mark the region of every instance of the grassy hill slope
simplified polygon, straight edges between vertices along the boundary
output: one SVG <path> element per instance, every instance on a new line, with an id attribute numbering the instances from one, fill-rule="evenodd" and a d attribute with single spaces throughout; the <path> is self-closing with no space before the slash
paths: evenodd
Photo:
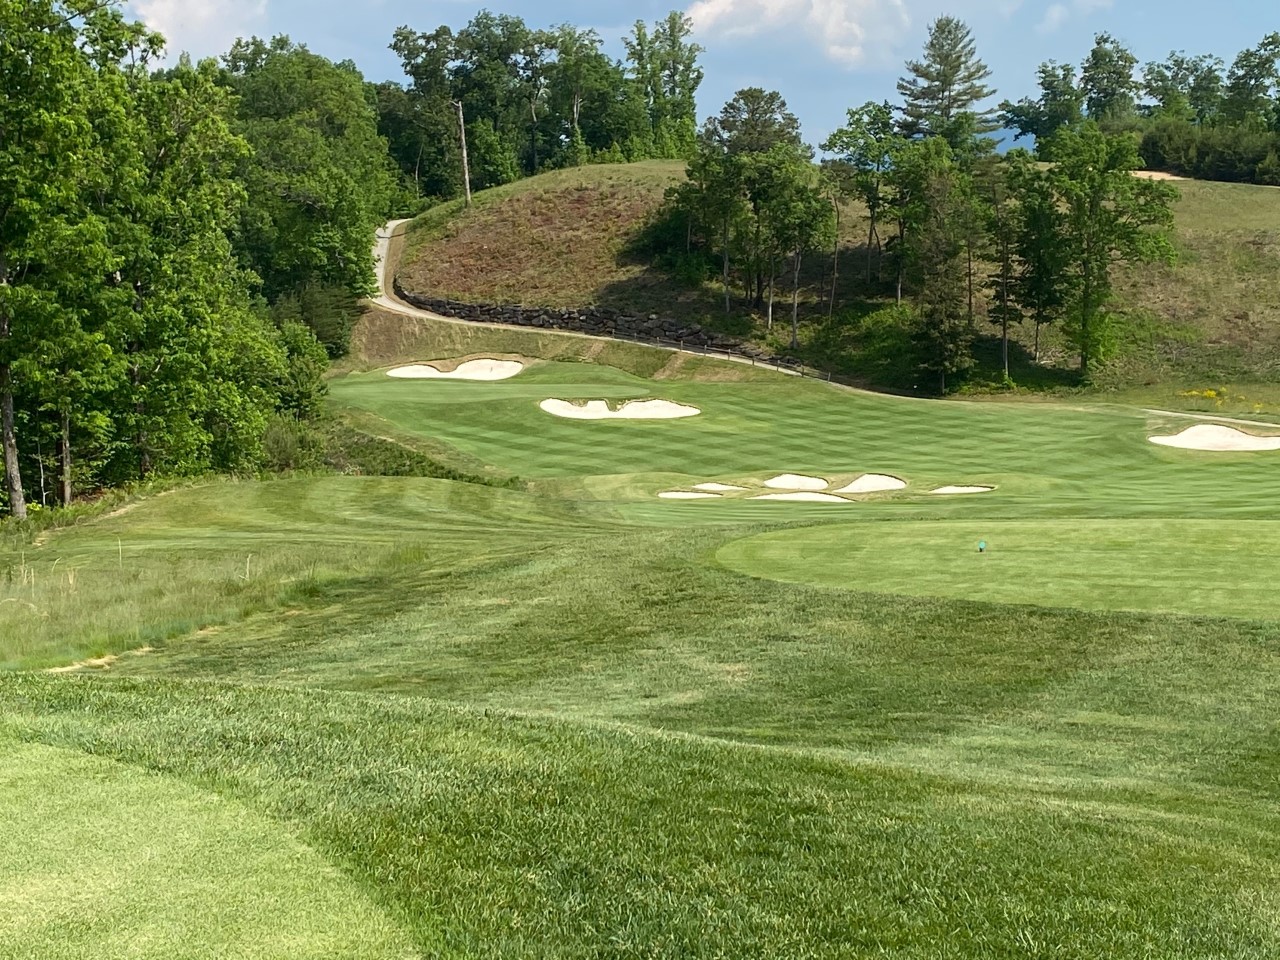
<path id="1" fill-rule="evenodd" d="M 761 316 L 745 308 L 740 294 L 726 316 L 717 278 L 693 284 L 656 265 L 642 246 L 644 229 L 662 203 L 664 190 L 683 178 L 681 163 L 649 163 L 558 171 L 479 194 L 470 213 L 453 203 L 431 210 L 412 225 L 398 279 L 410 292 L 469 301 L 519 302 L 539 306 L 572 307 L 593 304 L 693 321 L 778 348 L 786 344 L 782 323 L 770 334 Z M 1126 317 L 1118 355 L 1096 378 L 1110 388 L 1163 382 L 1208 388 L 1232 381 L 1273 381 L 1280 377 L 1280 189 L 1244 185 L 1186 181 L 1177 185 L 1182 195 L 1176 210 L 1177 266 L 1122 269 L 1117 274 L 1117 307 Z M 836 321 L 826 320 L 831 257 L 811 256 L 802 277 L 802 360 L 880 386 L 911 387 L 911 372 L 895 364 L 895 343 L 863 318 L 892 301 L 888 287 L 865 281 L 865 211 L 852 204 L 842 214 L 841 266 Z M 1074 359 L 1053 328 L 1042 331 L 1042 366 L 1031 363 L 1031 329 L 1016 330 L 1015 380 L 1039 386 L 1071 385 Z M 993 376 L 996 356 L 994 327 L 980 320 L 978 381 Z"/>

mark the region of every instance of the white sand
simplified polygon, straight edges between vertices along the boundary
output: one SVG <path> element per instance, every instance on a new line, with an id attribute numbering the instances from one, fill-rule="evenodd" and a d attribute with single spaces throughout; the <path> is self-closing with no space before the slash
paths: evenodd
<path id="1" fill-rule="evenodd" d="M 395 378 L 410 379 L 453 379 L 477 381 L 497 381 L 512 378 L 523 371 L 525 365 L 517 361 L 489 359 L 477 359 L 462 362 L 453 371 L 445 372 L 435 366 L 426 364 L 417 364 L 401 367 L 388 371 L 388 376 Z"/>
<path id="2" fill-rule="evenodd" d="M 718 492 L 738 492 L 746 490 L 747 488 L 739 486 L 714 482 L 694 484 L 694 490 Z"/>
<path id="3" fill-rule="evenodd" d="M 714 499 L 721 499 L 720 495 L 715 493 L 701 492 L 675 491 L 665 491 L 658 494 L 659 498 L 671 500 L 691 500 Z"/>
<path id="4" fill-rule="evenodd" d="M 783 474 L 764 481 L 764 486 L 774 489 L 812 491 L 818 491 L 825 490 L 829 484 L 824 478 L 801 475 L 789 474 Z"/>
<path id="5" fill-rule="evenodd" d="M 1189 179 L 1189 178 L 1161 171 L 1139 170 L 1132 171 L 1133 176 L 1143 179 L 1162 181 L 1184 181 Z"/>
<path id="6" fill-rule="evenodd" d="M 1150 442 L 1164 446 L 1195 450 L 1221 452 L 1264 451 L 1280 450 L 1280 436 L 1258 436 L 1217 424 L 1200 424 L 1188 428 L 1174 436 L 1150 436 Z"/>
<path id="7" fill-rule="evenodd" d="M 990 492 L 995 488 L 990 486 L 974 486 L 952 485 L 950 486 L 945 486 L 929 491 L 933 494 L 949 495 L 964 494 L 972 494 Z"/>
<path id="8" fill-rule="evenodd" d="M 894 491 L 907 488 L 907 483 L 899 478 L 887 475 L 873 474 L 865 474 L 846 486 L 838 490 L 837 493 L 854 494 Z"/>
<path id="9" fill-rule="evenodd" d="M 754 500 L 793 501 L 801 502 L 843 503 L 848 504 L 853 502 L 840 497 L 824 493 L 812 492 L 797 492 L 793 493 L 765 494 L 748 498 Z"/>
<path id="10" fill-rule="evenodd" d="M 623 404 L 617 409 L 610 409 L 606 400 L 591 400 L 583 404 L 557 399 L 548 399 L 541 402 L 539 406 L 545 412 L 560 417 L 583 420 L 631 419 L 674 419 L 696 416 L 702 412 L 697 408 L 659 399 L 630 401 Z"/>

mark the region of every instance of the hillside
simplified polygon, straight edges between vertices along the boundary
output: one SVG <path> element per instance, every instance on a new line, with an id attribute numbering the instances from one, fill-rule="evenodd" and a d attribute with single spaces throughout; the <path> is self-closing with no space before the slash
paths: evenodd
<path id="1" fill-rule="evenodd" d="M 662 203 L 663 192 L 684 177 L 680 163 L 652 162 L 559 171 L 479 194 L 470 213 L 454 203 L 435 208 L 413 223 L 398 279 L 407 292 L 474 302 L 501 302 L 552 307 L 596 305 L 690 321 L 778 348 L 786 346 L 785 322 L 777 322 L 772 336 L 759 312 L 747 309 L 740 293 L 726 316 L 718 276 L 694 283 L 663 267 L 645 247 L 645 235 Z M 1177 183 L 1181 196 L 1176 207 L 1176 266 L 1121 269 L 1117 278 L 1117 308 L 1126 318 L 1117 355 L 1095 378 L 1112 388 L 1161 383 L 1206 387 L 1232 381 L 1272 381 L 1280 368 L 1280 189 L 1244 185 L 1188 181 Z M 888 284 L 866 283 L 865 211 L 852 205 L 843 210 L 836 321 L 827 321 L 831 257 L 811 256 L 802 275 L 801 359 L 881 386 L 906 386 L 910 372 L 895 366 L 892 339 L 866 318 L 893 300 Z M 1013 332 L 1021 348 L 1014 351 L 1015 381 L 1040 387 L 1072 384 L 1074 360 L 1053 328 L 1041 331 L 1041 364 L 1032 362 L 1033 330 Z M 980 321 L 976 382 L 994 378 L 998 348 L 993 327 Z M 779 305 L 779 321 L 785 320 L 787 306 Z"/>

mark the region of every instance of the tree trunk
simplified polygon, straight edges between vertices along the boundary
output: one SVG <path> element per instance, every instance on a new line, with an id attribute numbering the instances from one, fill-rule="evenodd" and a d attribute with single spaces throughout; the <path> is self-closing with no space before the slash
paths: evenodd
<path id="1" fill-rule="evenodd" d="M 905 265 L 905 224 L 899 221 L 898 236 L 899 241 L 897 258 L 896 299 L 896 303 L 900 305 L 903 298 L 903 289 Z"/>
<path id="2" fill-rule="evenodd" d="M 795 259 L 793 281 L 792 310 L 792 328 L 791 349 L 798 349 L 798 300 L 802 252 L 798 248 L 795 253 Z"/>
<path id="3" fill-rule="evenodd" d="M 466 136 L 464 110 L 462 100 L 452 102 L 456 108 L 458 117 L 465 195 L 465 205 L 469 208 L 472 202 L 472 197 L 467 143 Z"/>
<path id="4" fill-rule="evenodd" d="M 1033 359 L 1038 365 L 1039 361 L 1039 340 L 1041 327 L 1042 325 L 1038 317 L 1035 321 Z"/>
<path id="5" fill-rule="evenodd" d="M 731 310 L 730 275 L 730 236 L 729 221 L 727 216 L 724 221 L 723 248 L 723 277 L 725 313 L 729 314 Z"/>
<path id="6" fill-rule="evenodd" d="M 835 240 L 833 246 L 833 253 L 831 294 L 828 309 L 828 319 L 833 318 L 835 300 L 837 295 L 837 287 L 839 275 L 840 221 L 840 212 L 838 200 L 833 205 L 835 212 Z"/>
<path id="7" fill-rule="evenodd" d="M 530 103 L 531 109 L 532 122 L 531 129 L 531 143 L 532 165 L 531 174 L 536 175 L 539 167 L 538 159 L 537 132 L 537 124 L 538 120 L 536 110 L 536 101 L 532 99 Z"/>
<path id="8" fill-rule="evenodd" d="M 25 519 L 27 515 L 25 498 L 18 461 L 19 454 L 14 423 L 14 402 L 11 379 L 11 366 L 7 361 L 0 364 L 0 454 L 3 458 L 5 474 L 5 489 L 8 494 L 11 514 L 18 520 Z M 11 337 L 11 318 L 4 309 L 0 309 L 0 343 L 6 343 Z M 8 263 L 0 253 L 0 286 L 8 286 Z"/>
<path id="9" fill-rule="evenodd" d="M 757 309 L 763 305 L 764 293 L 764 273 L 761 258 L 761 228 L 759 211 L 755 209 L 754 214 L 755 219 L 754 238 L 754 288 L 753 305 Z"/>
<path id="10" fill-rule="evenodd" d="M 972 244 L 966 241 L 967 267 L 968 301 L 968 320 L 971 330 L 974 324 L 974 279 Z"/>
<path id="11" fill-rule="evenodd" d="M 71 423 L 69 407 L 61 412 L 61 435 L 59 449 L 60 482 L 59 497 L 60 503 L 64 506 L 70 505 L 73 497 L 71 438 Z"/>
<path id="12" fill-rule="evenodd" d="M 776 271 L 776 261 L 771 257 L 770 264 L 770 274 L 768 284 L 767 330 L 772 331 L 774 309 L 774 294 Z"/>
<path id="13" fill-rule="evenodd" d="M 1009 366 L 1009 351 L 1008 322 L 1007 315 L 1002 315 L 1002 355 L 1004 375 L 1006 382 L 1010 379 Z"/>
<path id="14" fill-rule="evenodd" d="M 873 213 L 870 219 L 867 247 L 866 282 L 870 285 L 872 277 L 872 258 L 876 235 L 876 228 L 875 217 Z"/>
<path id="15" fill-rule="evenodd" d="M 24 491 L 18 464 L 18 448 L 14 423 L 14 403 L 11 381 L 11 365 L 7 363 L 0 363 L 0 429 L 2 433 L 2 448 L 5 470 L 5 482 L 12 516 L 20 520 L 25 519 L 27 515 Z M 8 339 L 8 318 L 0 318 L 0 339 Z"/>
<path id="16" fill-rule="evenodd" d="M 1080 321 L 1080 368 L 1082 381 L 1087 379 L 1090 359 L 1092 307 L 1092 271 L 1087 265 L 1083 272 L 1082 281 L 1082 291 Z"/>

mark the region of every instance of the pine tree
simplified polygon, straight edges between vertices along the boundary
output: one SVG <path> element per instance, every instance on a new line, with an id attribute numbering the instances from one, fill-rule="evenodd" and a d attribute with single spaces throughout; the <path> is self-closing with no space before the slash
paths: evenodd
<path id="1" fill-rule="evenodd" d="M 944 16 L 931 23 L 922 61 L 907 61 L 909 75 L 898 80 L 897 89 L 903 99 L 901 129 L 906 135 L 914 137 L 942 136 L 958 146 L 955 140 L 967 134 L 966 125 L 958 132 L 952 125 L 962 114 L 971 114 L 976 133 L 983 134 L 999 129 L 990 110 L 976 111 L 975 106 L 995 94 L 995 90 L 985 84 L 992 71 L 976 56 L 976 46 L 968 27 L 956 18 Z"/>

